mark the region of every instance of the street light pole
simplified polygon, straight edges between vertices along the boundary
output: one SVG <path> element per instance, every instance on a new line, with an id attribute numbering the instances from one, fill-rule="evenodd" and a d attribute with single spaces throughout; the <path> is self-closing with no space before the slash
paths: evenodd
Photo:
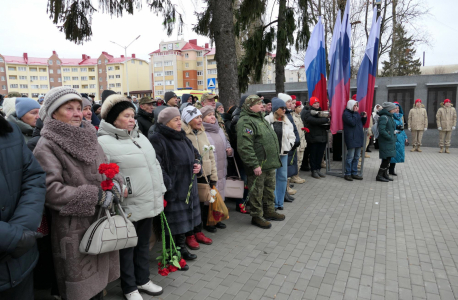
<path id="1" fill-rule="evenodd" d="M 132 41 L 129 45 L 125 46 L 123 46 L 115 42 L 111 41 L 111 43 L 113 43 L 119 46 L 125 50 L 125 60 L 126 58 L 125 65 L 126 76 L 127 90 L 127 96 L 130 96 L 129 85 L 128 71 L 127 58 L 127 48 L 140 37 L 140 35 Z"/>

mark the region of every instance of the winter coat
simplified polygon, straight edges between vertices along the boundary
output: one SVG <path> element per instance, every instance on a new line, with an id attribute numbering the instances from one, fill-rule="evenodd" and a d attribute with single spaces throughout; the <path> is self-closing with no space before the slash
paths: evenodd
<path id="1" fill-rule="evenodd" d="M 264 118 L 264 116 L 262 112 L 256 113 L 252 112 L 247 105 L 244 105 L 241 111 L 240 118 L 237 123 L 236 127 L 237 137 L 237 149 L 241 159 L 245 167 L 245 172 L 249 175 L 254 174 L 253 170 L 262 165 L 262 170 L 271 170 L 281 167 L 280 154 L 280 150 L 276 134 L 268 122 Z"/>
<path id="2" fill-rule="evenodd" d="M 282 127 L 282 133 L 283 134 L 279 135 L 276 133 L 277 138 L 281 137 L 281 141 L 278 141 L 279 147 L 281 147 L 280 150 L 280 155 L 288 155 L 288 153 L 293 147 L 296 140 L 296 137 L 294 133 L 293 125 L 287 117 L 286 114 L 283 118 L 283 121 L 275 120 L 274 118 L 274 114 L 269 114 L 271 115 L 265 116 L 265 120 L 267 121 L 274 131 L 275 132 L 274 124 L 278 122 L 279 123 L 281 123 Z"/>
<path id="3" fill-rule="evenodd" d="M 424 105 L 422 104 L 420 108 L 419 108 L 414 105 L 414 107 L 410 110 L 408 118 L 408 127 L 412 130 L 423 130 L 428 127 L 428 121 L 427 112 Z"/>
<path id="4" fill-rule="evenodd" d="M 75 127 L 57 120 L 48 118 L 44 123 L 40 138 L 34 151 L 34 155 L 46 173 L 46 206 L 50 209 L 52 216 L 51 238 L 55 269 L 60 294 L 67 300 L 74 300 L 89 299 L 104 289 L 108 283 L 117 279 L 120 275 L 118 251 L 95 255 L 87 255 L 79 252 L 79 244 L 90 225 L 96 221 L 99 209 L 97 205 L 101 182 L 105 179 L 98 171 L 99 164 L 108 163 L 105 155 L 97 140 L 96 131 L 89 121 L 82 121 L 82 127 Z M 122 183 L 122 179 L 118 175 L 115 179 Z"/>
<path id="5" fill-rule="evenodd" d="M 306 127 L 311 131 L 307 135 L 308 137 L 307 142 L 312 143 L 326 143 L 328 135 L 326 130 L 329 129 L 329 125 L 323 125 L 329 122 L 328 118 L 320 117 L 311 114 L 311 110 L 321 111 L 321 108 L 316 109 L 310 106 L 306 106 L 301 113 L 301 117 L 303 121 L 305 127 Z"/>
<path id="6" fill-rule="evenodd" d="M 127 214 L 131 214 L 130 221 L 136 221 L 153 217 L 159 214 L 163 211 L 163 196 L 166 191 L 163 181 L 162 170 L 159 163 L 156 158 L 155 150 L 147 138 L 139 132 L 138 128 L 134 128 L 130 133 L 102 120 L 98 134 L 98 141 L 105 153 L 109 162 L 118 164 L 120 170 L 120 174 L 124 179 L 128 192 L 128 196 L 122 203 L 122 207 Z"/>
<path id="7" fill-rule="evenodd" d="M 46 174 L 34 157 L 32 153 L 26 146 L 20 128 L 12 122 L 13 132 L 0 136 L 0 189 L 1 193 L 0 202 L 0 257 L 13 252 L 25 229 L 36 232 L 41 220 L 45 200 L 46 188 L 45 180 Z M 32 272 L 38 260 L 38 251 L 36 245 L 27 252 L 18 258 L 10 258 L 0 263 L 0 292 L 16 286 L 28 275 Z M 7 128 L 0 128 L 1 131 Z"/>
<path id="8" fill-rule="evenodd" d="M 407 140 L 407 136 L 404 130 L 401 130 L 400 132 L 396 134 L 396 155 L 391 159 L 391 163 L 403 163 L 405 160 L 405 141 Z M 398 113 L 400 114 L 394 114 L 393 116 L 395 123 L 396 127 L 398 125 L 403 125 L 403 114 Z"/>
<path id="9" fill-rule="evenodd" d="M 154 117 L 154 110 L 153 113 L 148 113 L 139 107 L 137 115 L 136 116 L 136 118 L 137 122 L 139 131 L 146 137 L 148 136 L 148 132 L 152 125 L 153 125 Z"/>
<path id="10" fill-rule="evenodd" d="M 209 143 L 215 146 L 215 151 L 213 151 L 214 156 L 216 164 L 217 174 L 218 180 L 217 184 L 217 188 L 221 195 L 224 200 L 225 196 L 225 189 L 227 170 L 227 154 L 226 149 L 232 149 L 230 144 L 223 132 L 218 123 L 212 124 L 207 123 L 203 122 L 203 124 Z"/>
<path id="11" fill-rule="evenodd" d="M 20 129 L 27 144 L 28 141 L 32 136 L 34 128 L 28 124 L 17 118 L 16 111 L 8 116 L 6 120 L 17 125 Z"/>
<path id="12" fill-rule="evenodd" d="M 299 133 L 300 139 L 300 146 L 298 147 L 298 151 L 305 151 L 306 146 L 307 148 L 307 143 L 305 137 L 305 131 L 302 130 L 303 127 L 304 129 L 304 125 L 301 116 L 295 112 L 293 112 L 292 115 L 295 125 Z"/>
<path id="13" fill-rule="evenodd" d="M 383 109 L 378 112 L 379 117 L 378 122 L 378 128 L 379 134 L 378 138 L 379 150 L 379 158 L 382 159 L 391 158 L 396 156 L 396 137 L 395 133 L 396 127 L 395 122 L 393 118 L 393 114 L 389 113 L 386 109 Z"/>
<path id="14" fill-rule="evenodd" d="M 455 127 L 457 118 L 456 111 L 452 104 L 449 108 L 445 108 L 444 103 L 440 103 L 441 107 L 439 109 L 436 115 L 437 128 L 441 127 L 443 132 L 444 131 L 451 131 L 453 126 L 454 127 Z"/>
<path id="15" fill-rule="evenodd" d="M 202 157 L 204 145 L 211 145 L 205 133 L 204 125 L 198 130 L 196 134 L 190 126 L 183 122 L 182 124 L 182 128 L 186 134 L 186 137 L 191 141 L 193 145 L 198 151 L 202 158 L 202 174 L 207 177 L 210 176 L 210 180 L 217 182 L 218 178 L 215 157 L 213 151 L 207 151 Z"/>
<path id="16" fill-rule="evenodd" d="M 342 118 L 343 120 L 344 138 L 347 149 L 360 148 L 364 146 L 364 134 L 363 125 L 367 122 L 367 117 L 361 117 L 360 113 L 352 111 L 348 109 L 345 109 Z"/>
<path id="17" fill-rule="evenodd" d="M 198 150 L 194 148 L 191 141 L 187 137 L 183 130 L 177 131 L 162 124 L 157 124 L 156 131 L 149 139 L 155 149 L 157 158 L 161 166 L 165 186 L 167 190 L 164 196 L 167 204 L 164 210 L 172 235 L 183 234 L 192 230 L 201 223 L 201 218 L 200 203 L 197 186 L 197 178 L 201 173 L 197 174 L 194 178 L 188 205 L 185 201 L 187 197 L 189 186 L 191 182 L 193 174 L 193 165 L 200 156 Z"/>
<path id="18" fill-rule="evenodd" d="M 37 118 L 36 126 L 33 131 L 32 136 L 28 141 L 27 144 L 28 148 L 33 152 L 41 136 L 40 132 L 43 127 L 43 121 L 39 118 L 38 120 Z"/>

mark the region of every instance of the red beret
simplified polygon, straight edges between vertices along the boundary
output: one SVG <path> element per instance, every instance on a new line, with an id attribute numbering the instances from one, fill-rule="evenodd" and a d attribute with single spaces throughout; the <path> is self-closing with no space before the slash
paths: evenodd
<path id="1" fill-rule="evenodd" d="M 357 94 L 355 94 L 352 96 L 352 100 L 355 100 L 356 102 Z"/>
<path id="2" fill-rule="evenodd" d="M 319 103 L 320 102 L 318 98 L 316 97 L 311 97 L 310 100 L 310 105 L 312 105 L 317 102 Z"/>
<path id="3" fill-rule="evenodd" d="M 415 104 L 419 102 L 421 103 L 422 102 L 421 99 L 416 99 L 415 102 Z"/>
<path id="4" fill-rule="evenodd" d="M 296 101 L 296 107 L 300 107 L 302 104 L 300 101 Z"/>
<path id="5" fill-rule="evenodd" d="M 451 103 L 451 100 L 450 99 L 446 99 L 445 98 L 444 103 Z"/>

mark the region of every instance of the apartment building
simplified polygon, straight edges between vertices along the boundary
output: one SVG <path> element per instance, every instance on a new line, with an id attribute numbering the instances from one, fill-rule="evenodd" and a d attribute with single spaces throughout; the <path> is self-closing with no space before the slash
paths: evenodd
<path id="1" fill-rule="evenodd" d="M 37 98 L 41 94 L 46 94 L 51 88 L 59 86 L 68 86 L 76 89 L 81 93 L 95 95 L 99 100 L 104 89 L 110 89 L 120 94 L 127 94 L 129 89 L 130 94 L 138 97 L 151 96 L 151 91 L 149 79 L 149 67 L 147 61 L 136 58 L 135 53 L 130 57 L 121 56 L 117 58 L 103 51 L 98 58 L 92 58 L 84 54 L 80 58 L 60 58 L 54 50 L 50 58 L 34 58 L 25 53 L 21 56 L 12 56 L 0 55 L 0 76 L 1 94 L 16 91 L 26 97 Z"/>

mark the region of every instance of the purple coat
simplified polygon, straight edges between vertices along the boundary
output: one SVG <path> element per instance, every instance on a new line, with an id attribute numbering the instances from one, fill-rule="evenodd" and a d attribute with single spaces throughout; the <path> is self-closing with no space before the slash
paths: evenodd
<path id="1" fill-rule="evenodd" d="M 218 177 L 217 188 L 221 195 L 224 200 L 225 198 L 225 190 L 227 170 L 227 156 L 226 149 L 230 148 L 232 149 L 230 144 L 225 135 L 223 130 L 220 128 L 218 123 L 212 124 L 203 122 L 205 132 L 210 143 L 215 146 L 214 156 L 216 161 L 217 173 Z"/>

